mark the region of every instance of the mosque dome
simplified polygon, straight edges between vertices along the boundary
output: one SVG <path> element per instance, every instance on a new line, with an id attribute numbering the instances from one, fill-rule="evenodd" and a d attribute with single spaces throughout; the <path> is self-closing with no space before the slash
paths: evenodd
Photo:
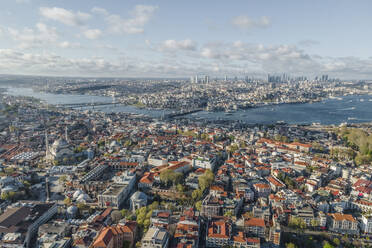
<path id="1" fill-rule="evenodd" d="M 59 150 L 65 148 L 69 146 L 66 140 L 62 138 L 61 138 L 57 140 L 53 143 L 52 147 L 56 150 Z"/>
<path id="2" fill-rule="evenodd" d="M 84 193 L 79 189 L 80 190 L 75 191 L 73 195 L 73 199 L 76 199 L 82 194 Z"/>

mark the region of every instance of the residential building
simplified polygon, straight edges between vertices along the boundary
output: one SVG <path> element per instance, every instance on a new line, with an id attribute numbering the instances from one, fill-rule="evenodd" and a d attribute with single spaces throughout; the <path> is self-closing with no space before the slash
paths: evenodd
<path id="1" fill-rule="evenodd" d="M 128 243 L 129 247 L 133 247 L 134 243 L 136 239 L 137 231 L 137 223 L 134 221 L 127 221 L 124 223 L 120 223 L 115 226 L 108 226 L 103 228 L 100 232 L 98 236 L 93 243 L 92 248 L 122 248 L 126 242 Z"/>
<path id="2" fill-rule="evenodd" d="M 169 243 L 169 236 L 168 232 L 164 229 L 163 229 L 156 227 L 150 227 L 149 229 L 141 241 L 141 248 L 167 248 Z"/>
<path id="3" fill-rule="evenodd" d="M 359 232 L 358 226 L 358 222 L 352 215 L 348 214 L 336 213 L 331 213 L 333 214 L 328 214 L 330 220 L 329 225 L 329 230 L 336 232 L 348 234 L 358 234 Z"/>

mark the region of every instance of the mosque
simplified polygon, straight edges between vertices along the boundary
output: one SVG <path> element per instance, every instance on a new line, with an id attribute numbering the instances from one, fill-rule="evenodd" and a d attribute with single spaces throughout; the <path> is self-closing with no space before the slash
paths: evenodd
<path id="1" fill-rule="evenodd" d="M 67 127 L 65 133 L 65 138 L 61 137 L 59 139 L 55 140 L 53 144 L 51 146 L 49 145 L 47 133 L 45 134 L 46 152 L 46 161 L 53 161 L 58 160 L 56 161 L 61 161 L 65 158 L 69 158 L 74 156 L 74 153 L 67 141 L 68 140 Z"/>

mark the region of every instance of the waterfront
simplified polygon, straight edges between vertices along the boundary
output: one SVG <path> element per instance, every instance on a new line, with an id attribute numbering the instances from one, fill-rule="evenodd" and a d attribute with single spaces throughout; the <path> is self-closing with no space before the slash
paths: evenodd
<path id="1" fill-rule="evenodd" d="M 247 123 L 269 124 L 281 121 L 292 124 L 309 124 L 314 123 L 327 124 L 339 124 L 344 122 L 351 123 L 359 123 L 372 121 L 372 96 L 368 95 L 359 96 L 355 95 L 351 95 L 335 99 L 328 99 L 320 102 L 299 104 L 286 104 L 276 105 L 240 110 L 233 113 L 203 111 L 185 116 L 188 118 L 195 119 L 218 120 L 240 120 Z M 77 95 L 70 95 L 52 94 L 40 92 L 35 92 L 31 89 L 27 88 L 8 88 L 7 94 L 16 95 L 30 96 L 38 98 L 51 104 L 83 103 L 98 102 L 112 102 L 112 98 L 101 96 Z M 116 105 L 95 106 L 93 110 L 107 112 L 122 112 L 146 115 L 152 117 L 159 117 L 172 111 L 164 110 L 143 109 L 132 106 L 127 106 L 118 104 Z M 80 108 L 83 109 L 91 109 L 91 107 Z"/>

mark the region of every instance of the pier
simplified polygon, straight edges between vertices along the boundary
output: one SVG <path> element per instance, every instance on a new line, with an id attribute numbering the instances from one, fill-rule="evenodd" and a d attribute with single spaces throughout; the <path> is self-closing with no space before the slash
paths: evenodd
<path id="1" fill-rule="evenodd" d="M 202 111 L 204 109 L 200 108 L 196 108 L 198 109 L 184 110 L 177 111 L 164 115 L 163 118 L 166 119 L 170 119 L 186 115 Z"/>

